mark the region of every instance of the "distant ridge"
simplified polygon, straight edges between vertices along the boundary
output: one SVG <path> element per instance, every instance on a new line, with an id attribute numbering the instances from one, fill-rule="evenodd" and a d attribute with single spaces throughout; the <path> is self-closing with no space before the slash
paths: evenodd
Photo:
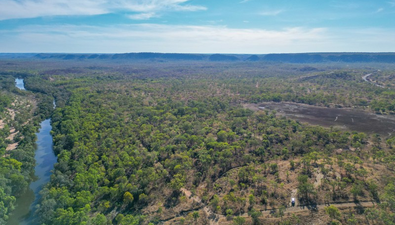
<path id="1" fill-rule="evenodd" d="M 241 59 L 237 57 L 232 55 L 216 54 L 214 54 L 209 57 L 210 62 L 211 61 L 238 61 Z"/>
<path id="2" fill-rule="evenodd" d="M 133 53 L 111 54 L 58 54 L 42 53 L 35 55 L 35 58 L 44 59 L 55 59 L 72 60 L 99 59 L 125 60 L 158 60 L 181 61 L 179 60 L 197 61 L 208 60 L 210 55 L 198 54 L 193 54 L 171 53 Z"/>
<path id="3" fill-rule="evenodd" d="M 262 60 L 276 62 L 301 63 L 311 63 L 334 62 L 359 63 L 373 62 L 390 63 L 395 63 L 395 53 L 297 53 L 293 54 L 269 54 L 264 56 Z"/>
<path id="4" fill-rule="evenodd" d="M 378 63 L 395 63 L 395 53 L 303 53 L 281 54 L 264 54 L 260 55 L 252 54 L 196 54 L 174 53 L 134 53 L 112 54 L 90 54 L 84 53 L 80 54 L 64 53 L 41 53 L 37 54 L 29 53 L 25 54 L 21 53 L 0 53 L 0 58 L 19 59 L 27 58 L 44 59 L 67 60 L 114 60 L 151 61 L 204 61 L 227 62 L 250 61 L 275 62 L 294 63 L 318 63 L 333 62 L 356 63 L 367 63 L 371 62 Z"/>

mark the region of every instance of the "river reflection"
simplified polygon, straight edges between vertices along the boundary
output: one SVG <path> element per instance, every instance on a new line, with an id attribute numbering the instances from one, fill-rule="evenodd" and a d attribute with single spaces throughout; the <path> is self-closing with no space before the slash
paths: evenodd
<path id="1" fill-rule="evenodd" d="M 12 215 L 9 220 L 8 224 L 12 225 L 17 224 L 25 225 L 35 224 L 39 224 L 34 221 L 34 216 L 32 212 L 31 212 L 40 199 L 40 192 L 45 184 L 50 180 L 51 171 L 56 163 L 57 159 L 53 151 L 53 144 L 52 137 L 50 133 L 52 127 L 50 123 L 50 119 L 42 121 L 40 130 L 37 134 L 37 139 L 36 143 L 37 145 L 37 149 L 35 155 L 36 164 L 35 169 L 35 175 L 37 178 L 37 180 L 31 183 L 28 191 L 21 196 L 17 198 L 17 208 L 13 211 Z"/>

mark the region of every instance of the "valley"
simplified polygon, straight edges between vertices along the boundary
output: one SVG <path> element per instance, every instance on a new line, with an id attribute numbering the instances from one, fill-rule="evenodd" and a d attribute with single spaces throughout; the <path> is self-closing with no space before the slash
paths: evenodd
<path id="1" fill-rule="evenodd" d="M 394 218 L 395 144 L 395 102 L 392 78 L 395 72 L 394 65 L 374 62 L 304 62 L 300 63 L 236 60 L 230 58 L 247 59 L 252 55 L 202 56 L 190 55 L 153 55 L 133 54 L 99 59 L 65 54 L 51 57 L 47 54 L 15 58 L 3 56 L 0 61 L 1 94 L 0 98 L 1 142 L 0 176 L 5 182 L 0 183 L 0 193 L 3 203 L 1 224 L 143 224 L 381 224 L 391 224 Z M 367 82 L 362 77 L 374 72 L 372 79 L 385 83 L 385 89 Z M 6 150 L 10 144 L 16 144 L 13 150 Z"/>

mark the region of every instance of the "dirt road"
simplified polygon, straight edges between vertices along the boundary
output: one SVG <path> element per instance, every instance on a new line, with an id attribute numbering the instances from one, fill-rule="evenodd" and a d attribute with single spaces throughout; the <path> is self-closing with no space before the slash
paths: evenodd
<path id="1" fill-rule="evenodd" d="M 378 87 L 384 88 L 384 86 L 377 84 L 368 79 L 368 77 L 372 75 L 372 73 L 368 74 L 367 74 L 362 77 L 363 80 L 369 83 L 373 84 Z"/>
<path id="2" fill-rule="evenodd" d="M 321 205 L 316 205 L 298 206 L 286 208 L 285 213 L 296 213 L 305 212 L 313 210 L 315 211 L 322 210 L 326 207 L 330 205 L 327 204 L 319 204 Z M 341 203 L 329 204 L 331 205 L 341 209 L 343 208 L 360 207 L 371 207 L 375 205 L 373 202 L 357 202 L 359 203 L 353 202 L 344 202 L 346 203 Z M 273 214 L 276 211 L 274 210 L 268 210 L 266 211 L 262 211 L 262 214 L 265 215 Z"/>

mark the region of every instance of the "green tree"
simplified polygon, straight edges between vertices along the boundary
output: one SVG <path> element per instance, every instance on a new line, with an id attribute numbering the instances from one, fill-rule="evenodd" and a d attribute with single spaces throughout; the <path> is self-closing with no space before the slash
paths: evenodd
<path id="1" fill-rule="evenodd" d="M 192 213 L 192 216 L 195 222 L 197 222 L 197 221 L 200 216 L 199 212 L 197 211 L 196 211 Z"/>
<path id="2" fill-rule="evenodd" d="M 227 142 L 227 132 L 222 130 L 223 131 L 219 131 L 217 134 L 217 141 L 220 142 Z"/>
<path id="3" fill-rule="evenodd" d="M 302 175 L 298 176 L 298 182 L 299 182 L 298 186 L 298 190 L 299 192 L 303 197 L 306 201 L 309 201 L 309 194 L 314 194 L 315 192 L 313 184 L 309 183 L 308 180 L 308 176 L 306 175 Z"/>
<path id="4" fill-rule="evenodd" d="M 246 220 L 245 219 L 245 218 L 238 216 L 236 217 L 234 217 L 233 220 L 233 224 L 236 225 L 244 225 Z"/>
<path id="5" fill-rule="evenodd" d="M 327 215 L 330 215 L 328 216 L 332 219 L 339 219 L 341 215 L 339 209 L 336 207 L 332 205 L 331 206 L 325 207 L 325 211 Z"/>
<path id="6" fill-rule="evenodd" d="M 95 216 L 91 223 L 93 225 L 106 225 L 107 223 L 107 219 L 103 214 L 99 213 L 96 217 Z"/>
<path id="7" fill-rule="evenodd" d="M 171 181 L 170 185 L 173 190 L 175 191 L 179 191 L 185 184 L 185 179 L 183 175 L 179 173 L 177 175 L 176 173 Z"/>
<path id="8" fill-rule="evenodd" d="M 286 209 L 284 205 L 281 205 L 278 210 L 278 216 L 281 217 L 281 221 L 284 215 L 285 215 L 285 211 Z"/>
<path id="9" fill-rule="evenodd" d="M 259 217 L 263 214 L 259 211 L 254 209 L 254 208 L 252 209 L 248 212 L 248 214 L 252 219 L 254 225 L 256 225 L 260 223 Z"/>
<path id="10" fill-rule="evenodd" d="M 358 183 L 354 183 L 350 191 L 353 195 L 356 200 L 357 196 L 361 195 L 363 192 L 363 188 L 361 183 L 357 182 Z"/>
<path id="11" fill-rule="evenodd" d="M 251 206 L 255 204 L 255 198 L 253 194 L 251 194 L 248 196 L 249 202 L 249 203 Z"/>
<path id="12" fill-rule="evenodd" d="M 129 192 L 125 192 L 123 196 L 123 199 L 124 203 L 128 204 L 133 202 L 134 198 L 132 194 Z"/>

